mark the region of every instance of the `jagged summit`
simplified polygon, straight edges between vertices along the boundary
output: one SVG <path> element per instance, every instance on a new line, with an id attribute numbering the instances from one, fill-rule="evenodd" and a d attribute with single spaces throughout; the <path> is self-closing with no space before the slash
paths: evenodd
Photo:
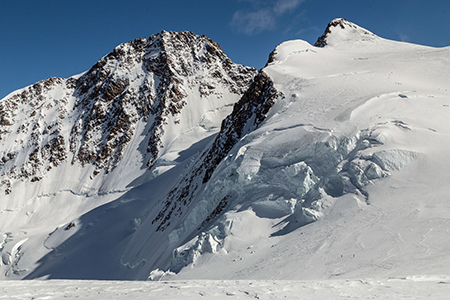
<path id="1" fill-rule="evenodd" d="M 146 120 L 151 115 L 156 117 L 148 135 L 147 150 L 150 156 L 146 158 L 148 167 L 153 167 L 163 145 L 163 136 L 165 123 L 179 122 L 181 110 L 187 105 L 188 89 L 195 89 L 199 94 L 200 98 L 206 98 L 210 96 L 219 96 L 222 92 L 217 89 L 218 85 L 226 86 L 227 91 L 234 94 L 242 94 L 253 75 L 254 69 L 235 64 L 227 57 L 218 44 L 205 36 L 199 36 L 190 31 L 180 32 L 163 32 L 153 35 L 148 39 L 137 39 L 119 46 L 101 60 L 86 74 L 78 81 L 77 90 L 83 103 L 87 105 L 87 109 L 92 111 L 95 102 L 103 104 L 103 100 L 117 102 L 121 104 L 112 106 L 122 111 L 122 104 L 132 104 L 133 108 L 124 111 L 135 110 L 139 112 L 138 117 L 142 117 Z M 89 124 L 85 122 L 85 126 L 78 131 L 82 136 Z M 96 159 L 97 153 L 91 153 L 90 158 L 94 158 L 96 164 L 102 160 Z M 106 153 L 100 157 L 111 158 L 110 153 Z M 96 126 L 103 128 L 105 124 L 96 122 Z M 82 150 L 80 159 L 86 155 Z M 175 119 L 171 122 L 167 122 L 169 118 Z M 103 134 L 98 137 L 102 139 Z M 124 116 L 124 120 L 129 118 Z"/>
<path id="2" fill-rule="evenodd" d="M 332 46 L 344 42 L 357 41 L 372 40 L 377 36 L 365 29 L 343 18 L 337 18 L 330 22 L 326 28 L 324 34 L 318 38 L 314 46 L 319 47 L 324 47 L 328 45 Z"/>
<path id="3" fill-rule="evenodd" d="M 166 176 L 171 169 L 184 170 L 196 157 L 201 148 L 219 131 L 221 122 L 232 110 L 233 105 L 240 99 L 257 73 L 255 68 L 234 64 L 217 43 L 203 35 L 197 35 L 190 31 L 180 32 L 163 31 L 148 38 L 139 38 L 119 45 L 84 73 L 70 78 L 50 78 L 12 93 L 0 101 L 0 215 L 0 232 L 8 232 L 8 247 L 0 239 L 0 272 L 16 274 L 16 256 L 9 244 L 19 238 L 17 228 L 23 225 L 38 229 L 28 237 L 28 244 L 42 245 L 43 241 L 54 228 L 118 197 L 134 187 L 165 175 L 164 184 L 156 184 L 156 190 L 171 186 L 178 176 Z M 142 198 L 148 200 L 149 195 L 156 193 L 154 188 Z M 75 225 L 64 226 L 68 230 Z"/>

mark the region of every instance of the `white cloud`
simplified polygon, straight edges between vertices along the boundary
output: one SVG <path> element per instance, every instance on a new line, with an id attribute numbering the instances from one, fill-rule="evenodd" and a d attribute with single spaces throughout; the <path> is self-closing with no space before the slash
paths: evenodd
<path id="1" fill-rule="evenodd" d="M 244 11 L 240 10 L 235 12 L 231 21 L 231 25 L 237 29 L 240 32 L 250 35 L 264 31 L 273 29 L 276 24 L 276 20 L 285 14 L 290 12 L 297 8 L 304 0 L 278 0 L 273 4 L 271 5 L 264 1 L 246 0 L 239 0 L 254 3 L 254 11 Z"/>
<path id="2" fill-rule="evenodd" d="M 263 31 L 271 29 L 275 26 L 275 19 L 271 11 L 262 9 L 254 12 L 247 12 L 239 11 L 235 12 L 232 19 L 231 24 L 238 29 L 238 31 L 245 33 L 249 35 Z"/>
<path id="3" fill-rule="evenodd" d="M 299 6 L 301 2 L 304 2 L 301 0 L 278 0 L 275 5 L 274 8 L 274 12 L 279 15 L 283 14 L 289 11 L 291 11 Z"/>

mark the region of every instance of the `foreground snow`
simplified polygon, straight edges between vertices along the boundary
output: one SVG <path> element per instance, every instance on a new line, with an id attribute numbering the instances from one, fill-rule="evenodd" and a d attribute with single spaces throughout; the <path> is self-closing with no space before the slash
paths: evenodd
<path id="1" fill-rule="evenodd" d="M 0 281 L 0 299 L 112 299 L 120 300 L 125 299 L 181 299 L 185 300 L 194 299 L 322 299 L 432 299 L 447 299 L 450 292 L 450 276 L 410 276 L 384 279 L 325 280 L 319 281 L 297 281 L 289 280 L 281 281 L 259 280 L 225 281 L 212 281 L 208 280 L 144 282 L 114 281 L 72 281 L 62 280 L 40 281 Z"/>

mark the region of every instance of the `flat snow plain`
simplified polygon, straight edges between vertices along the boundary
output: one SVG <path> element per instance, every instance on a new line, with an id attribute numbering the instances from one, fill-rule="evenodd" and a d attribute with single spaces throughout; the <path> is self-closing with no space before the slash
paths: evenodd
<path id="1" fill-rule="evenodd" d="M 384 279 L 327 280 L 311 281 L 279 281 L 263 280 L 221 281 L 201 280 L 146 282 L 138 281 L 70 281 L 64 280 L 36 281 L 0 281 L 0 299 L 40 300 L 49 299 L 113 299 L 117 300 L 128 299 L 138 300 L 143 299 L 181 299 L 185 300 L 198 299 L 302 299 L 394 299 L 398 300 L 407 299 L 447 299 L 450 292 L 450 276 L 413 276 Z"/>

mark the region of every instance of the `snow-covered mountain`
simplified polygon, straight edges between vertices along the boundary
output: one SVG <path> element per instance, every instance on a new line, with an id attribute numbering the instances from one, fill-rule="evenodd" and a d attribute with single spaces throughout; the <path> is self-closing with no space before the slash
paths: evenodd
<path id="1" fill-rule="evenodd" d="M 344 19 L 336 19 L 331 22 L 314 46 L 302 40 L 283 42 L 270 55 L 266 67 L 259 71 L 232 63 L 213 41 L 187 32 L 161 34 L 121 45 L 81 76 L 68 79 L 51 79 L 14 93 L 0 101 L 2 112 L 2 181 L 6 195 L 1 197 L 0 230 L 3 234 L 1 275 L 10 278 L 145 279 L 175 278 L 180 279 L 321 279 L 335 277 L 383 277 L 410 274 L 445 274 L 450 266 L 449 243 L 445 240 L 450 223 L 448 173 L 450 94 L 448 87 L 450 76 L 450 48 L 434 48 L 386 40 Z"/>
<path id="2" fill-rule="evenodd" d="M 198 36 L 190 32 L 163 32 L 146 39 L 138 39 L 118 46 L 85 73 L 68 79 L 50 78 L 15 92 L 0 101 L 1 113 L 1 131 L 0 150 L 1 162 L 0 179 L 2 190 L 0 205 L 0 230 L 4 237 L 0 247 L 3 258 L 0 265 L 9 270 L 20 258 L 18 252 L 13 246 L 41 232 L 46 236 L 57 227 L 102 204 L 115 199 L 135 185 L 145 182 L 184 161 L 202 149 L 204 144 L 192 145 L 202 140 L 206 141 L 220 129 L 220 122 L 232 109 L 233 104 L 239 99 L 256 73 L 256 69 L 235 64 L 225 55 L 220 46 L 205 36 Z M 33 249 L 42 248 L 43 238 L 36 238 L 42 240 Z M 22 273 L 13 268 L 15 273 Z"/>

